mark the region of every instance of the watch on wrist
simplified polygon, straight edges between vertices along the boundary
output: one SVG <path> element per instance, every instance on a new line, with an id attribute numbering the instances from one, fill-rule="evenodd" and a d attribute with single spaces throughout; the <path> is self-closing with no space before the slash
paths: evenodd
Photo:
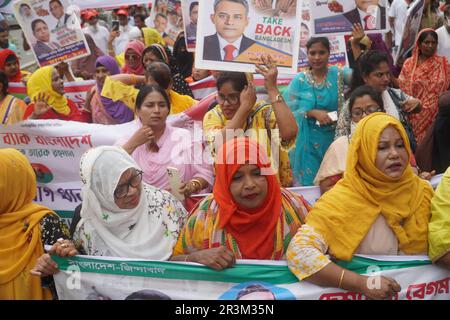
<path id="1" fill-rule="evenodd" d="M 283 102 L 283 100 L 284 100 L 282 95 L 281 94 L 280 92 L 276 97 L 275 100 L 271 101 L 271 104 L 280 103 L 278 102 Z"/>

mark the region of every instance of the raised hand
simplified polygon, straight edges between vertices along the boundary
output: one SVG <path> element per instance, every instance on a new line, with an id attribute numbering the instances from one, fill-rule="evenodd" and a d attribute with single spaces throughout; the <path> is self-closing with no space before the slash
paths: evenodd
<path id="1" fill-rule="evenodd" d="M 265 55 L 261 56 L 262 64 L 255 64 L 256 68 L 256 72 L 264 76 L 265 82 L 265 86 L 267 90 L 278 87 L 277 86 L 277 81 L 278 71 L 276 63 L 274 59 L 269 55 Z"/>
<path id="2" fill-rule="evenodd" d="M 50 96 L 45 93 L 41 92 L 34 99 L 34 108 L 33 112 L 31 116 L 32 119 L 38 119 L 38 118 L 53 108 L 50 104 L 49 106 L 49 100 Z"/>

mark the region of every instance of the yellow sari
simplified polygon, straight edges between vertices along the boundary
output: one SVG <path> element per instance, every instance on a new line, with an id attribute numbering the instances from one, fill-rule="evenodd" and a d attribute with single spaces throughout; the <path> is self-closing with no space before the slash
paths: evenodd
<path id="1" fill-rule="evenodd" d="M 25 156 L 15 149 L 1 149 L 0 154 L 0 274 L 0 299 L 14 299 L 39 300 L 52 298 L 50 291 L 41 287 L 41 278 L 30 274 L 30 270 L 35 266 L 36 261 L 44 252 L 41 237 L 40 223 L 41 219 L 52 212 L 48 208 L 32 203 L 36 193 L 36 180 L 34 171 Z"/>
<path id="2" fill-rule="evenodd" d="M 430 204 L 433 194 L 433 190 L 428 182 L 421 179 L 413 173 L 412 168 L 408 165 L 400 179 L 396 180 L 387 176 L 375 167 L 375 162 L 379 138 L 384 129 L 389 126 L 393 126 L 400 134 L 403 139 L 409 156 L 411 152 L 407 135 L 401 123 L 393 117 L 383 113 L 375 113 L 366 117 L 359 123 L 350 143 L 344 177 L 318 200 L 306 219 L 307 224 L 313 227 L 317 232 L 323 236 L 332 255 L 341 260 L 350 260 L 361 242 L 364 238 L 377 218 L 381 214 L 398 239 L 399 245 L 399 250 L 407 254 L 420 254 L 428 251 L 428 223 L 431 211 Z"/>
<path id="3" fill-rule="evenodd" d="M 24 113 L 27 107 L 26 103 L 20 99 L 15 97 L 11 95 L 7 95 L 1 102 L 0 107 L 0 124 L 12 125 L 18 122 L 22 121 Z"/>

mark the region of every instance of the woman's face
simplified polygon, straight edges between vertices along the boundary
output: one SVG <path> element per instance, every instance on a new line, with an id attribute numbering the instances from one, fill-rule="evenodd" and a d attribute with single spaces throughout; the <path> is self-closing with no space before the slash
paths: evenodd
<path id="1" fill-rule="evenodd" d="M 330 53 L 326 47 L 321 43 L 314 43 L 307 51 L 309 64 L 313 70 L 320 70 L 326 68 L 326 67 L 328 63 Z"/>
<path id="2" fill-rule="evenodd" d="M 378 144 L 378 149 L 375 161 L 375 166 L 386 175 L 397 180 L 400 179 L 409 161 L 409 157 L 403 140 L 399 132 L 392 126 L 389 126 L 381 133 Z"/>
<path id="3" fill-rule="evenodd" d="M 192 72 L 192 76 L 195 81 L 198 81 L 203 79 L 209 76 L 209 71 L 204 69 L 200 69 L 193 67 Z"/>
<path id="4" fill-rule="evenodd" d="M 371 95 L 364 95 L 364 96 L 356 98 L 354 101 L 351 113 L 352 121 L 355 123 L 357 123 L 369 114 L 380 111 L 381 109 L 377 102 L 373 100 L 370 96 Z"/>
<path id="5" fill-rule="evenodd" d="M 142 104 L 139 110 L 137 110 L 137 114 L 143 125 L 147 125 L 153 128 L 161 128 L 165 126 L 166 119 L 169 114 L 169 107 L 166 101 L 162 95 L 158 91 L 153 91 L 147 95 Z"/>
<path id="6" fill-rule="evenodd" d="M 110 73 L 104 66 L 100 65 L 96 68 L 95 75 L 95 79 L 100 86 L 103 86 L 104 82 L 106 77 L 110 75 Z"/>
<path id="7" fill-rule="evenodd" d="M 137 68 L 141 62 L 141 58 L 137 52 L 132 49 L 128 49 L 125 54 L 125 61 L 127 65 L 134 69 L 135 68 Z"/>
<path id="8" fill-rule="evenodd" d="M 145 68 L 151 63 L 156 61 L 160 61 L 160 59 L 152 52 L 146 52 L 143 58 L 143 64 Z"/>
<path id="9" fill-rule="evenodd" d="M 372 87 L 376 90 L 381 93 L 386 90 L 389 86 L 391 78 L 391 74 L 389 66 L 387 62 L 381 62 L 377 67 L 377 68 L 367 75 L 363 75 L 363 81 L 368 85 Z"/>
<path id="10" fill-rule="evenodd" d="M 130 168 L 123 173 L 120 178 L 114 192 L 114 200 L 116 205 L 121 209 L 132 209 L 136 207 L 139 203 L 142 189 L 142 176 L 135 168 Z"/>
<path id="11" fill-rule="evenodd" d="M 235 202 L 239 207 L 251 209 L 257 208 L 263 204 L 267 196 L 268 189 L 268 185 L 266 177 L 262 175 L 259 166 L 247 164 L 240 167 L 233 176 L 230 186 L 230 191 Z"/>
<path id="12" fill-rule="evenodd" d="M 221 87 L 218 92 L 217 99 L 221 107 L 222 111 L 224 115 L 227 120 L 231 120 L 237 111 L 240 106 L 240 92 L 234 89 L 231 81 L 226 81 Z"/>
<path id="13" fill-rule="evenodd" d="M 8 62 L 5 63 L 5 68 L 4 73 L 5 71 L 6 76 L 11 77 L 15 76 L 20 70 L 19 62 L 16 58 L 14 61 Z"/>
<path id="14" fill-rule="evenodd" d="M 421 42 L 419 46 L 420 52 L 423 56 L 428 57 L 430 57 L 434 55 L 436 51 L 438 43 L 436 39 L 431 35 L 427 35 L 425 39 Z"/>
<path id="15" fill-rule="evenodd" d="M 61 95 L 65 94 L 64 93 L 64 81 L 63 79 L 58 72 L 56 68 L 55 68 L 52 73 L 52 86 L 53 90 Z"/>

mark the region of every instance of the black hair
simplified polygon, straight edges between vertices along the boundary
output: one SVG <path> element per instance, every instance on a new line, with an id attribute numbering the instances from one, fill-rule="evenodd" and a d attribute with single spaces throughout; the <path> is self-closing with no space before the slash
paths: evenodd
<path id="1" fill-rule="evenodd" d="M 31 8 L 28 4 L 24 3 L 23 3 L 20 5 L 20 8 L 24 7 L 28 7 L 30 10 Z"/>
<path id="2" fill-rule="evenodd" d="M 380 108 L 383 112 L 385 111 L 384 106 L 383 100 L 381 94 L 371 86 L 367 85 L 362 85 L 354 90 L 350 96 L 348 106 L 349 111 L 351 114 L 355 100 L 362 97 L 366 95 L 370 96 L 371 99 L 377 103 Z"/>
<path id="3" fill-rule="evenodd" d="M 142 21 L 145 21 L 146 17 L 147 18 L 145 14 L 138 13 L 134 15 L 134 18 L 138 18 Z"/>
<path id="4" fill-rule="evenodd" d="M 330 43 L 328 38 L 324 37 L 313 37 L 309 39 L 306 45 L 307 50 L 309 50 L 312 46 L 313 45 L 317 43 L 321 43 L 327 50 L 329 53 L 330 51 Z"/>
<path id="5" fill-rule="evenodd" d="M 37 20 L 33 20 L 31 24 L 31 27 L 34 34 L 36 26 L 38 23 L 42 23 L 46 25 L 47 25 L 45 21 L 41 19 L 35 19 Z"/>
<path id="6" fill-rule="evenodd" d="M 189 14 L 191 14 L 194 7 L 199 5 L 199 2 L 197 1 L 195 1 L 191 3 L 189 7 Z"/>
<path id="7" fill-rule="evenodd" d="M 171 71 L 169 67 L 166 63 L 162 62 L 155 61 L 155 62 L 150 63 L 147 67 L 145 71 L 145 75 L 147 78 L 150 77 L 154 79 L 161 87 L 167 90 L 172 82 L 172 78 Z"/>
<path id="8" fill-rule="evenodd" d="M 217 90 L 219 91 L 222 86 L 227 82 L 231 82 L 233 89 L 239 92 L 241 92 L 245 87 L 248 83 L 245 73 L 241 72 L 237 72 L 226 71 L 222 72 L 221 72 L 217 78 L 216 83 Z"/>
<path id="9" fill-rule="evenodd" d="M 216 12 L 216 9 L 219 4 L 224 1 L 226 1 L 240 4 L 244 6 L 246 11 L 246 15 L 248 15 L 249 11 L 249 5 L 247 1 L 248 0 L 215 0 L 214 5 L 214 12 Z"/>
<path id="10" fill-rule="evenodd" d="M 450 5 L 448 4 L 446 4 L 444 8 L 444 14 L 445 16 L 449 16 L 450 14 Z"/>
<path id="11" fill-rule="evenodd" d="M 0 71 L 0 82 L 2 85 L 2 92 L 5 97 L 8 93 L 8 91 L 9 83 L 8 78 L 4 72 L 2 71 Z"/>
<path id="12" fill-rule="evenodd" d="M 140 89 L 136 99 L 136 110 L 140 110 L 145 99 L 148 95 L 149 94 L 153 92 L 157 92 L 161 94 L 166 102 L 169 110 L 169 113 L 171 108 L 170 101 L 169 97 L 165 89 L 158 85 L 145 85 L 140 88 Z"/>
<path id="13" fill-rule="evenodd" d="M 302 27 L 303 27 L 309 30 L 308 26 L 304 23 L 302 21 L 301 26 Z"/>
<path id="14" fill-rule="evenodd" d="M 274 297 L 274 301 L 275 300 L 275 296 L 272 291 L 261 285 L 257 284 L 253 284 L 244 288 L 239 291 L 236 297 L 236 300 L 238 300 L 243 296 L 256 292 L 267 292 L 271 293 Z"/>
<path id="15" fill-rule="evenodd" d="M 363 77 L 368 75 L 378 68 L 380 64 L 384 62 L 389 64 L 389 60 L 387 54 L 383 52 L 374 50 L 369 50 L 364 53 L 357 59 L 355 67 L 353 70 L 351 83 L 349 93 L 350 95 L 352 91 L 361 86 L 365 84 Z"/>
<path id="16" fill-rule="evenodd" d="M 162 292 L 154 290 L 143 290 L 135 292 L 134 292 L 126 297 L 125 300 L 172 300 L 169 296 Z"/>
<path id="17" fill-rule="evenodd" d="M 16 57 L 14 54 L 10 54 L 10 56 L 9 54 L 5 60 L 5 63 L 10 63 L 18 61 L 17 55 Z"/>
<path id="18" fill-rule="evenodd" d="M 428 30 L 430 31 L 426 31 L 422 33 L 421 33 L 418 39 L 418 43 L 421 44 L 429 35 L 433 37 L 436 41 L 438 41 L 438 37 L 437 33 L 433 30 Z"/>
<path id="19" fill-rule="evenodd" d="M 49 6 L 53 3 L 55 2 L 59 4 L 61 6 L 63 6 L 60 0 L 52 0 L 49 2 Z"/>

